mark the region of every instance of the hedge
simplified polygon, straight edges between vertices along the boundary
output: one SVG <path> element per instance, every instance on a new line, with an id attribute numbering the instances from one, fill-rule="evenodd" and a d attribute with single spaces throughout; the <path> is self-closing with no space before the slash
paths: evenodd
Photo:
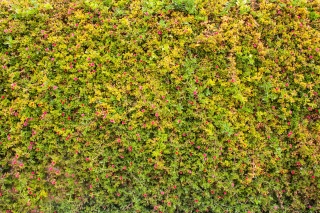
<path id="1" fill-rule="evenodd" d="M 320 117 L 319 113 L 320 65 L 320 1 L 294 0 L 118 0 L 1 0 L 0 6 L 0 209 L 4 212 L 320 212 Z"/>

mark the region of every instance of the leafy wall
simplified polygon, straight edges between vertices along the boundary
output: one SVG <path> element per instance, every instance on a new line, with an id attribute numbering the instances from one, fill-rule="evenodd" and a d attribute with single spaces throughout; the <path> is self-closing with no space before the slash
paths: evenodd
<path id="1" fill-rule="evenodd" d="M 0 4 L 0 208 L 5 212 L 320 212 L 320 124 L 319 120 L 320 56 L 320 2 L 301 0 L 214 0 L 119 0 L 41 0 L 2 0 Z"/>

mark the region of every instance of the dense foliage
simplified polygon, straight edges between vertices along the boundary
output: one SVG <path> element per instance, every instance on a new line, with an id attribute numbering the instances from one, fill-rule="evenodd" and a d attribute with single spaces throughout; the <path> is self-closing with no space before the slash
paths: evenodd
<path id="1" fill-rule="evenodd" d="M 22 0 L 1 0 L 0 5 L 0 204 L 0 211 L 9 212 L 320 212 L 320 133 L 319 110 L 320 68 L 320 1 L 294 0 L 162 0 Z"/>

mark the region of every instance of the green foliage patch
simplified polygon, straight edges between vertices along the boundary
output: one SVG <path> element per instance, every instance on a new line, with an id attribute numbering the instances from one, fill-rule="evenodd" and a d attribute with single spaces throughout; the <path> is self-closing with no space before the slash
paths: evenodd
<path id="1" fill-rule="evenodd" d="M 0 7 L 0 212 L 320 212 L 320 117 L 319 113 L 320 63 L 319 1 L 273 0 L 216 0 L 131 0 L 2 0 Z"/>

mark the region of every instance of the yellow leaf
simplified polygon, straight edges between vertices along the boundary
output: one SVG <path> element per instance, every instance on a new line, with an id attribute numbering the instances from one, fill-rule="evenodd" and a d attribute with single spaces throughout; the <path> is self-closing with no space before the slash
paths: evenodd
<path id="1" fill-rule="evenodd" d="M 41 190 L 40 193 L 40 197 L 47 197 L 48 196 L 46 192 L 43 190 Z"/>

